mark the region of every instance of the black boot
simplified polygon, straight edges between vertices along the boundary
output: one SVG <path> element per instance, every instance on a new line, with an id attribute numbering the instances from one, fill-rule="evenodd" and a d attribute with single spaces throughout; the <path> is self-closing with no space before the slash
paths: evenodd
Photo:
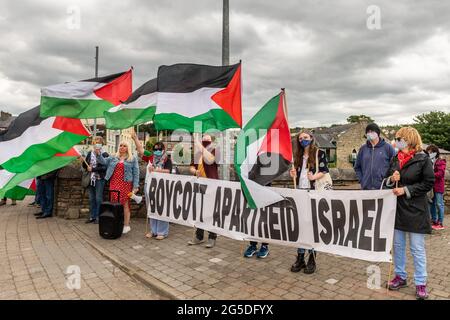
<path id="1" fill-rule="evenodd" d="M 309 254 L 308 261 L 304 270 L 304 273 L 307 274 L 311 274 L 315 272 L 316 268 L 316 253 L 314 250 L 314 252 Z"/>
<path id="2" fill-rule="evenodd" d="M 306 267 L 304 256 L 304 252 L 303 254 L 298 253 L 295 263 L 291 266 L 291 272 L 298 272 L 304 268 Z"/>

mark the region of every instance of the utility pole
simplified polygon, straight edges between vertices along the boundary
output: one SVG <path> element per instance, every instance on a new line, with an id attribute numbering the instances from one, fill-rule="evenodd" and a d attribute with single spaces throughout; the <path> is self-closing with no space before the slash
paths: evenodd
<path id="1" fill-rule="evenodd" d="M 223 18 L 222 41 L 222 65 L 225 66 L 229 65 L 229 0 L 223 0 Z M 224 157 L 223 161 L 226 162 L 222 166 L 222 178 L 225 180 L 230 180 L 231 150 L 229 135 L 229 131 L 225 129 L 223 140 L 223 150 L 222 150 Z"/>
<path id="2" fill-rule="evenodd" d="M 222 65 L 227 66 L 225 65 L 229 65 L 229 0 L 223 0 L 223 20 L 222 41 Z"/>
<path id="3" fill-rule="evenodd" d="M 96 55 L 95 56 L 95 78 L 99 77 L 98 76 L 98 66 L 99 52 L 99 48 L 97 45 L 95 48 Z M 97 121 L 95 117 L 94 122 L 93 138 L 94 137 L 97 135 Z"/>

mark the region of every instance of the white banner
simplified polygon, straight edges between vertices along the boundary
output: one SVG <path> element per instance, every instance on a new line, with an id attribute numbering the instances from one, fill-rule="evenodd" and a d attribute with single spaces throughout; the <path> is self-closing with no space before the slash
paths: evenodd
<path id="1" fill-rule="evenodd" d="M 391 190 L 351 191 L 314 191 L 279 188 L 271 188 L 284 196 L 287 200 L 272 206 L 255 210 L 247 208 L 239 183 L 222 180 L 199 178 L 193 176 L 153 173 L 146 176 L 146 198 L 148 206 L 148 217 L 203 229 L 237 240 L 251 240 L 316 250 L 333 254 L 370 261 L 390 262 L 396 206 L 396 199 Z"/>

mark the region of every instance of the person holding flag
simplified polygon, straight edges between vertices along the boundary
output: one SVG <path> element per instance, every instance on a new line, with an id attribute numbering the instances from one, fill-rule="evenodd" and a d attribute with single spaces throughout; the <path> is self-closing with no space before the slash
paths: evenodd
<path id="1" fill-rule="evenodd" d="M 294 166 L 290 171 L 290 176 L 296 179 L 296 184 L 298 189 L 314 189 L 315 185 L 315 181 L 323 177 L 325 173 L 329 172 L 327 159 L 325 152 L 319 149 L 315 143 L 313 136 L 309 131 L 303 130 L 296 137 L 295 143 L 296 145 L 296 151 L 294 157 Z M 291 267 L 291 272 L 298 272 L 304 269 L 304 274 L 311 274 L 315 272 L 316 268 L 316 259 L 317 255 L 314 249 L 310 249 L 307 263 L 305 263 L 305 248 L 298 248 L 297 252 L 298 254 L 295 262 Z"/>
<path id="2" fill-rule="evenodd" d="M 93 150 L 89 151 L 86 157 L 85 161 L 82 162 L 82 167 L 90 173 L 89 195 L 90 203 L 90 217 L 85 223 L 93 223 L 98 224 L 98 215 L 100 210 L 100 206 L 103 200 L 103 193 L 105 184 L 106 166 L 101 164 L 98 157 L 102 156 L 105 158 L 109 157 L 108 153 L 102 151 L 103 142 L 103 138 L 99 136 L 93 138 L 94 145 Z"/>
<path id="3" fill-rule="evenodd" d="M 120 202 L 124 207 L 124 224 L 123 233 L 125 234 L 131 231 L 130 222 L 131 215 L 129 192 L 137 193 L 139 186 L 139 168 L 137 158 L 133 156 L 131 149 L 128 143 L 123 141 L 120 144 L 116 155 L 105 158 L 101 156 L 97 158 L 98 162 L 99 163 L 107 166 L 105 180 L 110 181 L 110 191 L 119 191 L 120 197 L 116 194 L 111 195 L 112 201 Z"/>
<path id="4" fill-rule="evenodd" d="M 197 177 L 201 177 L 213 179 L 219 179 L 218 170 L 218 165 L 216 161 L 217 157 L 215 148 L 211 148 L 212 139 L 209 134 L 204 134 L 201 143 L 198 141 L 195 142 L 195 150 L 193 162 L 190 167 L 190 172 Z M 187 243 L 190 245 L 196 245 L 200 244 L 204 242 L 204 229 L 197 228 L 195 233 L 195 237 Z M 217 234 L 212 232 L 208 232 L 208 241 L 205 248 L 213 248 L 215 245 L 217 237 Z"/>

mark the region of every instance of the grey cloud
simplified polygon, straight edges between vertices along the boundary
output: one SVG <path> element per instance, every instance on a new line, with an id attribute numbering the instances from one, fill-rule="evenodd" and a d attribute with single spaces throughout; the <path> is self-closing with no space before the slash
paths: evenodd
<path id="1" fill-rule="evenodd" d="M 286 87 L 291 125 L 343 123 L 350 114 L 366 113 L 381 123 L 396 123 L 400 120 L 409 121 L 417 114 L 437 108 L 449 111 L 450 100 L 445 107 L 442 97 L 450 87 L 450 68 L 440 76 L 428 76 L 426 81 L 409 78 L 393 77 L 388 71 L 392 64 L 392 58 L 423 44 L 436 33 L 450 36 L 450 3 L 443 1 L 342 1 L 285 0 L 281 2 L 249 0 L 239 1 L 231 0 L 231 45 L 231 62 L 243 60 L 244 119 L 248 120 L 258 109 L 282 87 Z M 67 30 L 67 7 L 78 1 L 26 1 L 18 2 L 5 1 L 0 6 L 0 26 L 3 40 L 0 44 L 0 84 L 6 81 L 26 87 L 19 100 L 8 94 L 8 100 L 0 102 L 2 108 L 17 114 L 35 105 L 23 105 L 23 101 L 33 100 L 39 93 L 40 86 L 87 78 L 93 75 L 95 45 L 100 45 L 100 74 L 122 71 L 133 65 L 135 69 L 134 88 L 156 75 L 158 65 L 185 62 L 221 64 L 221 1 L 200 0 L 194 1 L 148 1 L 140 0 L 124 2 L 100 1 L 80 1 L 81 17 L 81 30 Z M 366 28 L 367 6 L 375 4 L 381 8 L 382 29 L 373 31 Z M 434 106 L 432 101 L 440 99 L 441 105 Z M 30 93 L 30 88 L 35 88 L 36 93 Z"/>

